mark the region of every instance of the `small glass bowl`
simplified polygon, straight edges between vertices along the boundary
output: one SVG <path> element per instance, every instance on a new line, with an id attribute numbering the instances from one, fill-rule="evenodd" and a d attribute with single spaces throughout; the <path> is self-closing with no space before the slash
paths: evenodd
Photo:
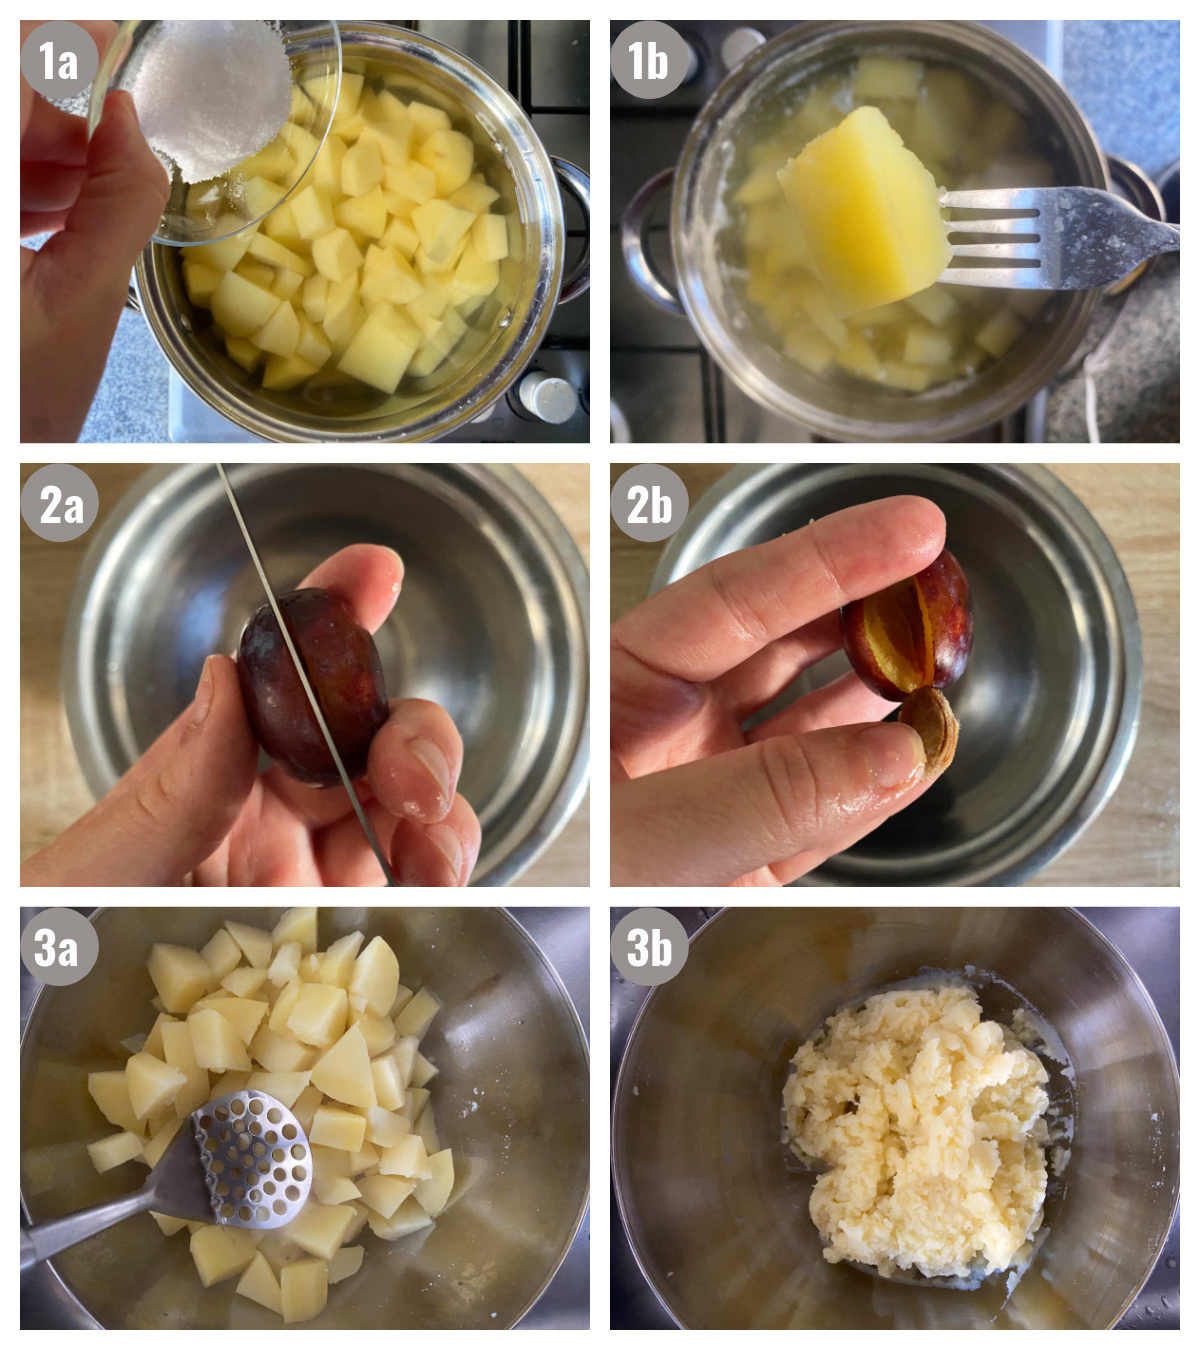
<path id="1" fill-rule="evenodd" d="M 316 150 L 305 162 L 293 161 L 286 177 L 277 180 L 286 191 L 268 210 L 255 215 L 247 209 L 240 193 L 230 190 L 218 190 L 212 199 L 221 206 L 210 214 L 187 213 L 189 190 L 197 185 L 186 184 L 176 164 L 167 164 L 172 180 L 168 202 L 153 238 L 158 243 L 180 246 L 214 243 L 257 224 L 292 194 L 315 160 L 325 142 L 337 105 L 342 75 L 342 46 L 337 21 L 306 20 L 292 21 L 276 21 L 291 67 L 293 88 L 321 77 L 329 77 L 322 101 L 313 101 L 314 113 L 306 128 L 316 140 Z M 162 21 L 122 21 L 114 40 L 106 50 L 92 86 L 88 116 L 89 138 L 100 121 L 109 90 L 129 90 L 148 42 L 162 26 Z M 211 182 L 219 189 L 229 184 L 230 174 Z"/>

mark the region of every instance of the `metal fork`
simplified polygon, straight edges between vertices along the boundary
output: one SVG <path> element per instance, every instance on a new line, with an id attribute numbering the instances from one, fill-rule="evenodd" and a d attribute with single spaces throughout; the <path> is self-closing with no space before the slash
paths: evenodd
<path id="1" fill-rule="evenodd" d="M 1086 187 L 1059 187 L 953 191 L 942 194 L 941 205 L 951 211 L 981 212 L 976 218 L 946 220 L 953 259 L 938 281 L 962 285 L 1064 291 L 1103 287 L 1121 279 L 1154 255 L 1179 251 L 1179 228 L 1148 217 L 1113 193 Z M 989 236 L 998 242 L 964 242 L 971 236 Z M 955 265 L 966 259 L 981 261 Z"/>

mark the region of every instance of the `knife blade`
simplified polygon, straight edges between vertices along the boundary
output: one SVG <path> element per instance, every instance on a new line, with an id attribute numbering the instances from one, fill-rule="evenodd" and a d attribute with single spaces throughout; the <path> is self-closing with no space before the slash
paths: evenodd
<path id="1" fill-rule="evenodd" d="M 335 743 L 288 628 L 257 548 L 246 523 L 234 490 L 224 466 L 218 462 L 216 468 L 253 565 L 257 573 L 318 727 L 366 838 L 383 872 L 387 887 L 397 886 L 386 856 L 380 845 Z"/>

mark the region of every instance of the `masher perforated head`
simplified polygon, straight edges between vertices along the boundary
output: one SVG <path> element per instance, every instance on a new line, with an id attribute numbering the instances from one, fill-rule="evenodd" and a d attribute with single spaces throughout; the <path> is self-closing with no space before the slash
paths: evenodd
<path id="1" fill-rule="evenodd" d="M 190 1114 L 216 1224 L 252 1229 L 278 1229 L 297 1216 L 308 1198 L 312 1183 L 313 1165 L 307 1135 L 294 1114 L 278 1100 L 262 1091 L 245 1089 L 211 1100 Z"/>

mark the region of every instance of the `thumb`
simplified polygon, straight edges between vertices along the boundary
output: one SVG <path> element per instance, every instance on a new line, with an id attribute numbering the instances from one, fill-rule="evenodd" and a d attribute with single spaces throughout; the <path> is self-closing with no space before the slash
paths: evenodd
<path id="1" fill-rule="evenodd" d="M 102 375 L 116 325 L 126 301 L 131 269 L 155 230 L 170 192 L 167 175 L 140 132 L 132 98 L 123 91 L 108 96 L 102 119 L 89 144 L 83 183 L 62 229 L 28 260 L 23 259 L 23 316 L 26 286 L 42 322 L 37 327 L 22 325 L 22 371 L 36 371 L 47 425 L 37 427 L 37 440 L 72 440 L 78 435 Z M 62 361 L 62 352 L 70 352 L 70 361 Z"/>
<path id="2" fill-rule="evenodd" d="M 24 866 L 22 882 L 31 885 L 175 885 L 217 849 L 234 824 L 255 782 L 258 750 L 245 713 L 235 663 L 227 656 L 210 656 L 206 662 L 193 701 L 97 806 Z"/>
<path id="3" fill-rule="evenodd" d="M 773 738 L 611 787 L 613 885 L 728 885 L 744 878 L 769 883 L 790 881 L 873 830 L 887 817 L 916 798 L 932 780 L 925 777 L 925 754 L 918 734 L 897 722 L 827 728 L 803 735 Z"/>

